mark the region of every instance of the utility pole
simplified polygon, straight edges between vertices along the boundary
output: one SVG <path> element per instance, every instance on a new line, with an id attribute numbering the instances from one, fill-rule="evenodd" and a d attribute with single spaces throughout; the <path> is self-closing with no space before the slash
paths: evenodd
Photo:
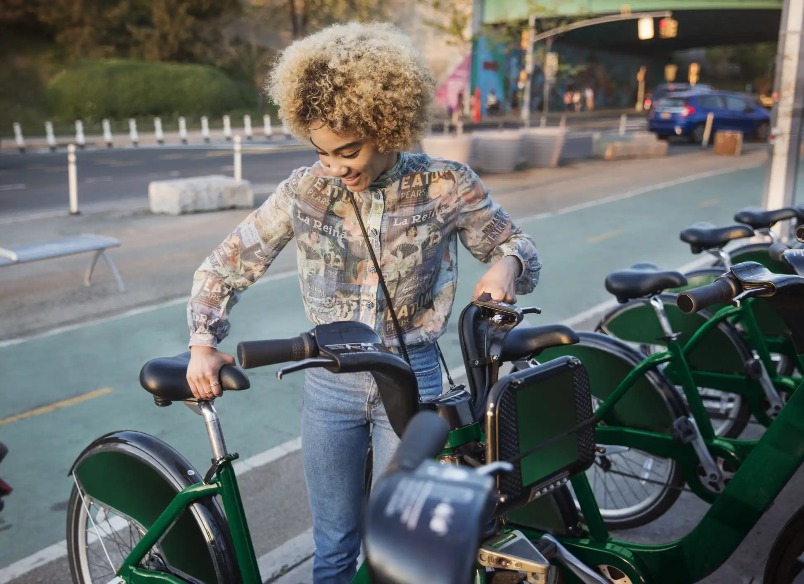
<path id="1" fill-rule="evenodd" d="M 785 0 L 782 12 L 776 63 L 776 71 L 774 83 L 774 95 L 779 97 L 774 109 L 773 141 L 770 166 L 762 206 L 767 209 L 774 209 L 794 204 L 802 130 L 802 115 L 804 95 L 804 44 L 801 31 L 804 27 L 804 3 L 799 0 Z M 774 228 L 777 232 L 781 229 L 777 224 Z"/>

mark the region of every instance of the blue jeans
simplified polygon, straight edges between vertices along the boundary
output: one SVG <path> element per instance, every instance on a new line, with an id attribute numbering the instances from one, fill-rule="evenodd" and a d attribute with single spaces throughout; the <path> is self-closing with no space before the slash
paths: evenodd
<path id="1" fill-rule="evenodd" d="M 348 584 L 356 572 L 357 559 L 360 551 L 366 457 L 370 440 L 373 453 L 373 477 L 380 476 L 387 466 L 399 440 L 390 425 L 373 378 L 370 373 L 334 374 L 320 367 L 306 371 L 301 422 L 302 453 L 304 470 L 313 522 L 313 535 L 316 549 L 313 570 L 315 584 Z M 411 365 L 417 376 L 420 396 L 427 398 L 439 395 L 442 389 L 442 376 L 435 344 L 408 349 Z"/>

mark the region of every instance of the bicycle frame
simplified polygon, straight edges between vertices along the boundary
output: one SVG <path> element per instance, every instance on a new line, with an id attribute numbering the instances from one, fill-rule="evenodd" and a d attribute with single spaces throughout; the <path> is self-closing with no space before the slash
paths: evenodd
<path id="1" fill-rule="evenodd" d="M 160 539 L 190 504 L 197 500 L 211 496 L 220 495 L 227 516 L 229 529 L 234 545 L 243 584 L 258 584 L 262 582 L 234 471 L 231 462 L 237 456 L 230 456 L 217 465 L 216 476 L 209 482 L 200 482 L 179 492 L 146 533 L 128 556 L 121 567 L 120 574 L 126 582 L 134 584 L 142 582 L 165 582 L 181 584 L 185 581 L 165 573 L 148 571 L 137 567 L 148 552 Z"/>
<path id="2" fill-rule="evenodd" d="M 623 571 L 634 583 L 641 582 L 655 584 L 680 584 L 699 581 L 723 564 L 753 527 L 804 461 L 804 390 L 795 392 L 776 420 L 760 439 L 729 482 L 724 492 L 712 505 L 698 524 L 691 532 L 675 542 L 656 544 L 639 544 L 612 539 L 600 515 L 588 481 L 584 474 L 576 475 L 571 481 L 587 525 L 587 538 L 558 538 L 562 544 L 588 565 L 610 564 Z M 539 539 L 539 532 L 532 531 L 526 534 L 532 539 Z"/>
<path id="3" fill-rule="evenodd" d="M 683 386 L 690 383 L 687 371 L 692 373 L 693 384 L 740 395 L 746 399 L 755 418 L 766 427 L 774 420 L 766 408 L 766 403 L 780 405 L 779 395 L 772 395 L 774 391 L 791 392 L 801 379 L 782 375 L 777 372 L 771 357 L 771 350 L 795 359 L 795 363 L 801 366 L 801 360 L 796 354 L 789 340 L 781 337 L 770 339 L 765 335 L 753 311 L 753 298 L 738 307 L 725 306 L 700 322 L 693 330 L 682 325 L 683 334 L 691 335 L 683 346 L 684 366 L 679 359 L 672 360 L 664 371 L 667 376 Z M 646 304 L 634 305 L 625 316 L 614 312 L 603 318 L 607 323 L 599 325 L 598 329 L 612 336 L 631 342 L 647 342 L 664 344 L 669 352 L 672 343 L 681 345 L 680 341 L 667 341 L 664 332 L 660 334 L 655 325 L 655 308 Z M 716 351 L 718 347 L 717 343 L 705 347 L 713 338 L 712 333 L 722 322 L 732 326 L 739 321 L 745 330 L 745 334 L 740 335 L 748 350 L 755 350 L 764 370 L 759 377 L 749 378 L 744 370 L 748 363 L 733 360 L 749 358 Z M 722 368 L 718 371 L 707 370 L 706 363 L 718 363 Z M 705 357 L 695 358 L 695 352 L 700 349 L 699 354 Z M 771 389 L 764 388 L 763 383 L 770 384 Z M 725 369 L 735 369 L 731 373 Z"/>

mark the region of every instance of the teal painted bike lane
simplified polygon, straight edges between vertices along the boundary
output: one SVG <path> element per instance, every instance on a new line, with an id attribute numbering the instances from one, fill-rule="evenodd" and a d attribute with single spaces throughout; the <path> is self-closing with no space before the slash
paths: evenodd
<path id="1" fill-rule="evenodd" d="M 0 472 L 15 489 L 0 517 L 0 568 L 64 539 L 66 502 L 72 485 L 67 471 L 75 457 L 96 437 L 111 430 L 136 429 L 158 436 L 178 449 L 203 473 L 209 464 L 209 447 L 201 418 L 180 404 L 159 409 L 137 383 L 140 366 L 150 358 L 181 353 L 186 347 L 185 305 L 176 303 L 0 347 L 3 394 L 0 437 L 11 449 Z M 697 221 L 728 224 L 739 207 L 760 204 L 764 181 L 764 166 L 667 185 L 658 189 L 548 215 L 517 218 L 537 241 L 543 266 L 541 282 L 535 293 L 519 298 L 520 306 L 541 306 L 543 315 L 529 317 L 532 324 L 546 324 L 569 319 L 611 298 L 602 287 L 606 272 L 642 261 L 650 261 L 674 269 L 697 259 L 678 238 L 679 230 Z M 279 383 L 275 377 L 276 366 L 249 371 L 253 389 L 216 401 L 228 447 L 246 458 L 298 437 L 301 374 L 288 375 Z M 291 337 L 311 328 L 303 313 L 295 274 L 268 276 L 247 292 L 232 313 L 232 335 L 220 347 L 231 353 L 239 340 Z M 485 266 L 464 253 L 459 260 L 460 284 L 449 330 L 440 343 L 451 371 L 461 368 L 457 331 L 458 316 Z"/>

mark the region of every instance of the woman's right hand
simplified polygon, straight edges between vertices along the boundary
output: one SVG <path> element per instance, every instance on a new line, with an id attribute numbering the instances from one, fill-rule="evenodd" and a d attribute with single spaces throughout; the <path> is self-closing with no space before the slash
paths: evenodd
<path id="1" fill-rule="evenodd" d="M 236 363 L 232 355 L 218 351 L 215 347 L 203 346 L 194 346 L 190 348 L 191 356 L 187 370 L 187 380 L 195 398 L 201 400 L 209 400 L 222 395 L 219 379 L 219 372 L 223 365 Z"/>

